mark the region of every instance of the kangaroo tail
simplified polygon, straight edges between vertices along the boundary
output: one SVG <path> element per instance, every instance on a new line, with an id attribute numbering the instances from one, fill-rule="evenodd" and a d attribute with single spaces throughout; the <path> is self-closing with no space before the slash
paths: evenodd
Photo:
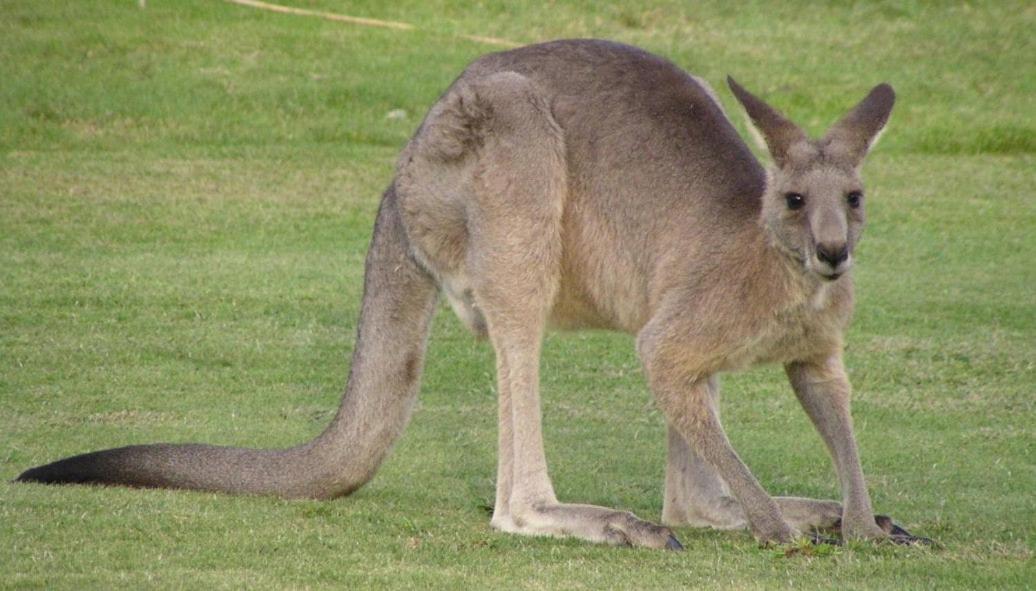
<path id="1" fill-rule="evenodd" d="M 364 290 L 357 342 L 347 385 L 338 412 L 329 426 L 315 440 L 287 449 L 251 449 L 192 444 L 158 444 L 123 447 L 74 456 L 25 471 L 16 481 L 48 483 L 82 483 L 204 490 L 243 494 L 268 494 L 291 498 L 330 498 L 349 494 L 370 480 L 407 423 L 418 391 L 429 325 L 435 309 L 437 287 L 434 281 L 411 257 L 392 186 L 384 194 L 366 261 Z"/>

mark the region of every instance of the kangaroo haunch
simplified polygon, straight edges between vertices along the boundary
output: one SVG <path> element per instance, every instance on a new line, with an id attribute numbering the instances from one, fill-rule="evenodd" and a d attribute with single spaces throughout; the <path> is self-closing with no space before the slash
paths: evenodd
<path id="1" fill-rule="evenodd" d="M 847 538 L 923 541 L 873 513 L 860 464 L 849 408 L 850 388 L 842 362 L 843 336 L 853 305 L 854 250 L 864 225 L 865 194 L 858 171 L 889 117 L 895 94 L 887 83 L 876 87 L 820 139 L 812 139 L 780 113 L 728 79 L 773 159 L 772 170 L 764 170 L 738 135 L 709 86 L 666 60 L 629 46 L 597 40 L 549 42 L 485 56 L 472 63 L 435 104 L 400 156 L 395 178 L 383 196 L 367 258 L 359 333 L 346 390 L 334 421 L 312 441 L 282 451 L 167 444 L 132 446 L 80 455 L 26 471 L 18 480 L 51 483 L 98 483 L 323 498 L 346 495 L 369 481 L 404 428 L 418 391 L 429 325 L 440 291 L 472 332 L 488 336 L 496 355 L 499 402 L 499 459 L 492 527 L 509 532 L 577 537 L 597 542 L 679 548 L 669 529 L 610 508 L 558 502 L 548 475 L 542 438 L 538 370 L 542 337 L 546 328 L 610 328 L 636 335 L 637 351 L 669 429 L 663 524 L 749 529 L 762 542 L 786 542 L 818 530 L 838 530 Z M 843 502 L 768 496 L 729 443 L 719 420 L 718 373 L 771 362 L 784 364 L 794 392 L 832 454 Z"/>

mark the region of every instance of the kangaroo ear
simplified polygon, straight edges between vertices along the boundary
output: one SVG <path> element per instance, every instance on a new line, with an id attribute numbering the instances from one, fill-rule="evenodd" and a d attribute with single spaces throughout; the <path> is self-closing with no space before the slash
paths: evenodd
<path id="1" fill-rule="evenodd" d="M 727 81 L 730 88 L 747 113 L 751 123 L 755 126 L 753 132 L 761 134 L 770 153 L 778 167 L 782 167 L 787 161 L 790 149 L 796 143 L 809 141 L 806 134 L 796 125 L 786 118 L 779 112 L 740 86 L 732 77 L 728 76 Z"/>
<path id="2" fill-rule="evenodd" d="M 888 120 L 895 101 L 895 92 L 890 85 L 884 83 L 874 87 L 865 98 L 829 130 L 821 142 L 830 149 L 842 153 L 855 165 L 859 165 L 872 147 L 876 144 Z"/>

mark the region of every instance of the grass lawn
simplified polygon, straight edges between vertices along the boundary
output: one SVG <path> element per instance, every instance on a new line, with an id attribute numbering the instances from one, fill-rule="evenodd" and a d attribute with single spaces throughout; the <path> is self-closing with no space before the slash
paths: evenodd
<path id="1" fill-rule="evenodd" d="M 772 2 L 511 3 L 285 0 L 294 6 L 413 23 L 417 30 L 398 31 L 267 12 L 211 0 L 162 1 L 4 0 L 0 16 L 0 588 L 496 588 L 519 589 L 1024 588 L 1036 585 L 1036 61 L 1036 9 L 1028 2 Z M 879 81 L 890 81 L 900 94 L 889 131 L 867 164 L 870 225 L 859 251 L 857 311 L 847 353 L 859 439 L 875 507 L 944 545 L 939 549 L 860 545 L 795 553 L 760 548 L 746 532 L 678 530 L 686 553 L 608 548 L 574 541 L 507 536 L 488 528 L 495 469 L 495 407 L 492 355 L 445 310 L 435 319 L 422 395 L 409 429 L 375 479 L 353 496 L 326 503 L 181 492 L 8 484 L 24 468 L 86 450 L 160 440 L 268 447 L 294 444 L 316 434 L 330 420 L 345 380 L 358 311 L 363 260 L 380 192 L 391 178 L 395 157 L 427 109 L 469 60 L 496 47 L 461 39 L 465 33 L 528 42 L 583 35 L 616 39 L 652 49 L 712 82 L 731 113 L 740 113 L 722 81 L 727 72 L 817 134 Z M 665 433 L 627 336 L 573 332 L 546 338 L 543 385 L 547 452 L 560 499 L 627 508 L 650 520 L 660 516 Z M 836 498 L 840 495 L 826 452 L 776 367 L 725 377 L 724 420 L 736 447 L 770 493 Z"/>

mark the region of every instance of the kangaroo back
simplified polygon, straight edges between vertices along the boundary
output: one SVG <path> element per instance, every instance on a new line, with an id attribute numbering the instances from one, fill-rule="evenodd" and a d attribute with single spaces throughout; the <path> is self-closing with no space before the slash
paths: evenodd
<path id="1" fill-rule="evenodd" d="M 130 446 L 78 455 L 28 470 L 16 479 L 21 482 L 102 484 L 203 490 L 250 494 L 270 494 L 285 497 L 329 498 L 348 494 L 368 482 L 407 423 L 418 391 L 426 343 L 437 291 L 434 281 L 410 258 L 405 232 L 399 219 L 394 185 L 383 196 L 366 262 L 364 290 L 358 335 L 348 382 L 337 416 L 315 440 L 287 449 L 253 449 L 191 444 L 158 444 Z"/>

